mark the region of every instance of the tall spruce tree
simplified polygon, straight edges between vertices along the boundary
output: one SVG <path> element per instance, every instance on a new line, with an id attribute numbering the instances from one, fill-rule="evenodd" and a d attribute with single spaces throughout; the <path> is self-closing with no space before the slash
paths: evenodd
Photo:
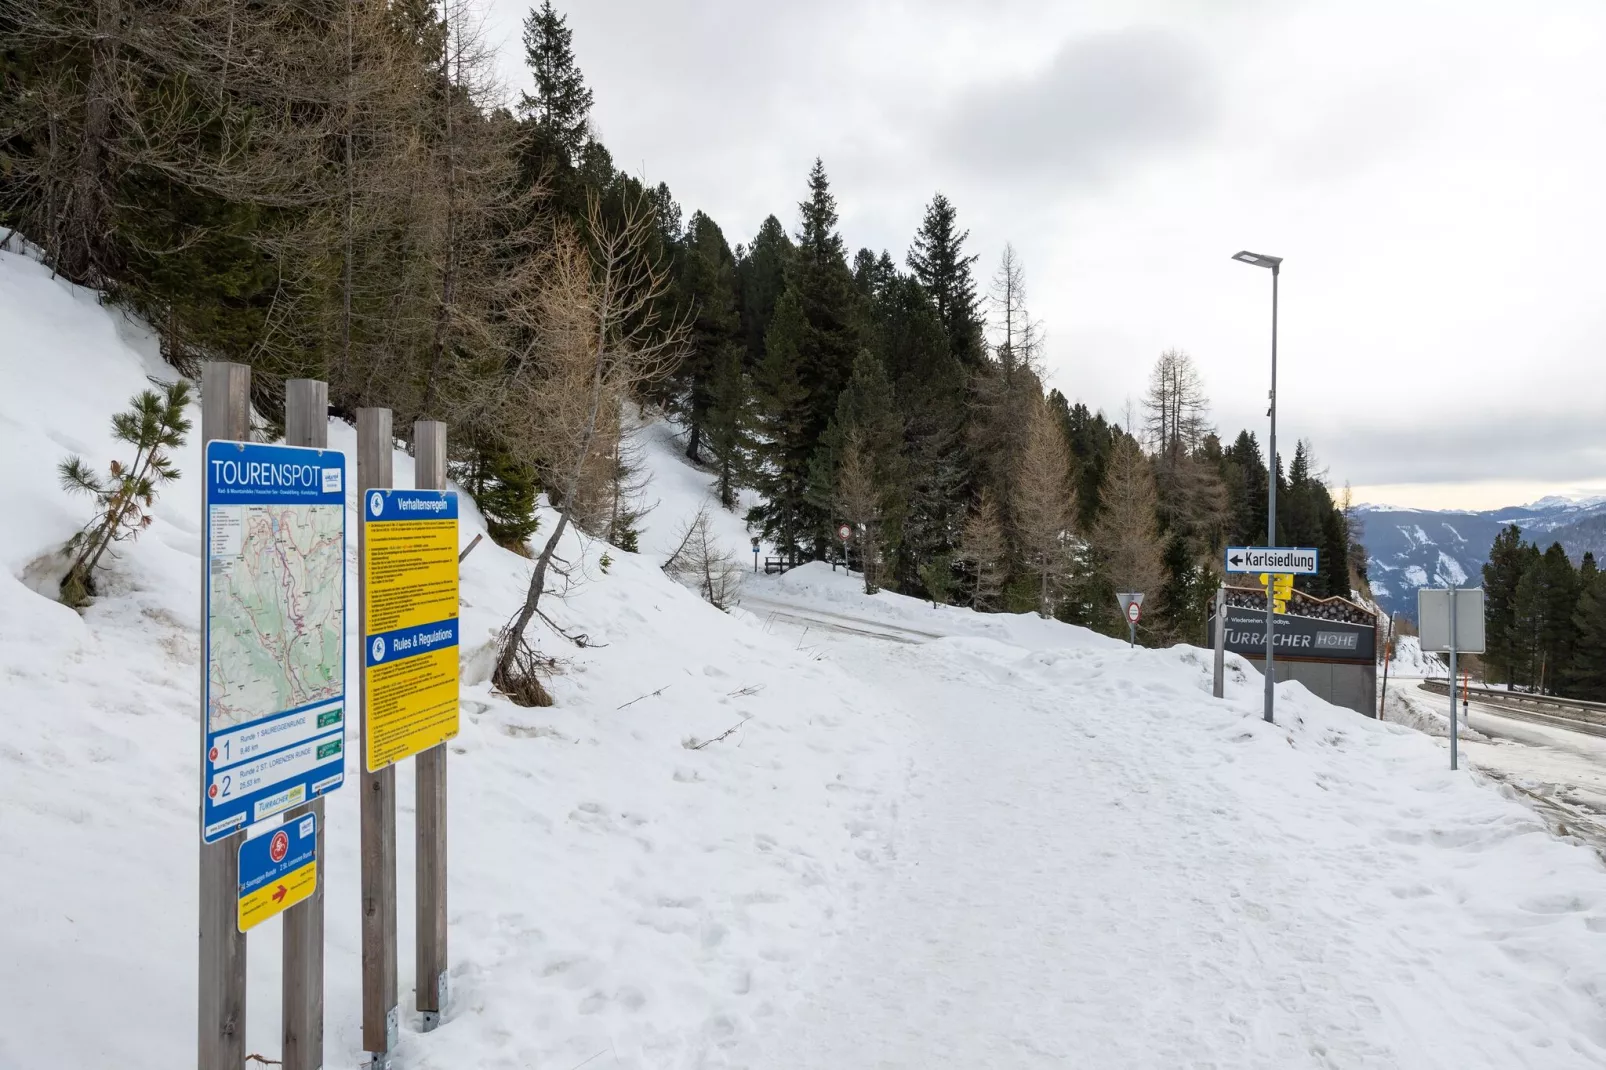
<path id="1" fill-rule="evenodd" d="M 893 386 L 894 403 L 904 425 L 906 515 L 893 581 L 904 594 L 932 596 L 922 578 L 921 567 L 952 552 L 957 545 L 964 511 L 967 462 L 962 435 L 965 414 L 964 373 L 949 351 L 944 332 L 929 296 L 915 279 L 899 274 L 889 256 L 882 254 L 870 269 L 868 346 L 880 359 Z"/>
<path id="2" fill-rule="evenodd" d="M 766 366 L 776 361 L 776 338 L 781 337 L 785 351 L 779 356 L 796 364 L 790 378 L 803 392 L 802 423 L 795 442 L 771 442 L 771 448 L 787 455 L 788 466 L 801 453 L 805 485 L 808 460 L 835 415 L 839 395 L 852 373 L 860 335 L 860 305 L 839 232 L 836 204 L 821 160 L 816 160 L 809 174 L 809 197 L 799 205 L 801 219 L 795 257 L 766 342 Z M 792 537 L 816 557 L 823 554 L 828 543 L 829 511 L 803 493 L 783 505 L 794 526 Z M 790 306 L 784 324 L 781 303 Z"/>
<path id="3" fill-rule="evenodd" d="M 810 461 L 809 491 L 811 503 L 832 522 L 843 518 L 858 525 L 873 522 L 860 546 L 861 553 L 896 563 L 907 505 L 905 466 L 903 454 L 903 421 L 894 402 L 893 391 L 880 359 L 865 348 L 855 361 L 853 375 L 839 396 L 837 410 Z M 852 464 L 856 489 L 846 497 L 856 499 L 853 516 L 843 515 L 844 466 Z M 879 586 L 869 581 L 872 568 L 867 564 L 867 586 Z"/>
<path id="4" fill-rule="evenodd" d="M 1245 429 L 1223 453 L 1224 470 L 1223 476 L 1228 492 L 1229 515 L 1232 519 L 1231 540 L 1235 545 L 1259 545 L 1265 540 L 1267 532 L 1267 510 L 1268 472 L 1255 435 Z"/>
<path id="5" fill-rule="evenodd" d="M 756 419 L 759 443 L 755 482 L 764 499 L 749 511 L 748 522 L 758 527 L 786 559 L 795 561 L 813 554 L 814 547 L 815 510 L 808 499 L 809 464 L 818 440 L 811 430 L 810 394 L 802 375 L 802 353 L 808 328 L 800 300 L 790 289 L 779 297 L 765 343 L 766 356 L 755 374 Z"/>
<path id="6" fill-rule="evenodd" d="M 907 257 L 908 265 L 931 297 L 949 342 L 950 350 L 963 367 L 973 369 L 982 366 L 986 351 L 982 333 L 984 325 L 972 267 L 979 257 L 965 254 L 964 246 L 970 232 L 958 230 L 956 209 L 940 191 L 928 205 Z"/>
<path id="7" fill-rule="evenodd" d="M 1560 543 L 1554 543 L 1543 554 L 1531 560 L 1517 586 L 1515 633 L 1526 665 L 1526 680 L 1545 693 L 1558 693 L 1571 670 L 1575 639 L 1575 615 L 1578 603 L 1577 574 Z"/>
<path id="8" fill-rule="evenodd" d="M 572 34 L 565 17 L 554 9 L 550 0 L 543 0 L 541 7 L 532 10 L 525 20 L 523 39 L 527 63 L 535 79 L 535 94 L 521 94 L 519 106 L 521 117 L 532 120 L 536 133 L 569 164 L 575 163 L 587 138 L 593 97 L 576 62 L 572 45 Z"/>
<path id="9" fill-rule="evenodd" d="M 707 432 L 716 372 L 730 373 L 728 353 L 740 353 L 740 324 L 735 259 L 717 223 L 700 211 L 693 214 L 686 228 L 679 261 L 678 279 L 680 300 L 690 307 L 691 327 L 688 352 L 674 378 L 674 406 L 686 425 L 688 437 L 686 454 L 693 462 L 702 462 L 702 443 Z"/>
<path id="10" fill-rule="evenodd" d="M 1091 530 L 1099 514 L 1107 468 L 1119 437 L 1102 413 L 1093 413 L 1081 401 L 1071 405 L 1061 392 L 1056 389 L 1050 392 L 1049 402 L 1061 416 L 1074 462 L 1080 525 L 1083 530 Z"/>
<path id="11" fill-rule="evenodd" d="M 765 340 L 775 313 L 776 304 L 786 287 L 786 281 L 796 250 L 782 223 L 772 214 L 764 220 L 757 235 L 745 249 L 739 249 L 737 257 L 741 323 L 748 368 L 757 368 L 763 361 L 766 353 Z"/>
<path id="12" fill-rule="evenodd" d="M 738 488 L 751 482 L 754 457 L 757 451 L 752 385 L 743 365 L 743 352 L 738 345 L 728 345 L 719 350 L 710 372 L 708 406 L 705 421 L 705 444 L 716 474 L 716 493 L 724 509 L 735 509 Z"/>
<path id="13" fill-rule="evenodd" d="M 1579 572 L 1579 598 L 1574 617 L 1575 643 L 1571 670 L 1567 679 L 1569 694 L 1590 701 L 1606 701 L 1606 574 L 1598 570 L 1592 553 L 1585 553 Z"/>
<path id="14" fill-rule="evenodd" d="M 1526 662 L 1523 645 L 1519 640 L 1516 620 L 1518 587 L 1526 570 L 1537 555 L 1537 549 L 1523 540 L 1519 526 L 1511 524 L 1496 536 L 1482 573 L 1485 596 L 1485 619 L 1486 646 L 1484 661 L 1488 680 L 1516 684 L 1519 671 L 1526 680 Z"/>

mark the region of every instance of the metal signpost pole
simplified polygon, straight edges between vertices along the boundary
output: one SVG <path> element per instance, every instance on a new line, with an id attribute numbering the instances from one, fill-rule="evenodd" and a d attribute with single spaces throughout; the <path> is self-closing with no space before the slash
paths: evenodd
<path id="1" fill-rule="evenodd" d="M 447 743 L 443 742 L 416 755 L 416 972 L 415 991 L 416 1007 L 421 1013 L 423 1032 L 437 1027 L 447 999 Z M 436 421 L 414 422 L 415 466 L 415 488 L 446 490 L 446 460 L 447 424 Z"/>
<path id="2" fill-rule="evenodd" d="M 374 1070 L 388 1069 L 397 1029 L 397 912 L 395 768 L 391 765 L 370 773 L 364 760 L 359 765 L 360 800 L 361 903 L 362 1043 Z M 358 454 L 357 475 L 359 502 L 374 488 L 391 488 L 393 481 L 392 411 L 382 408 L 362 408 L 357 411 Z M 360 563 L 365 561 L 366 523 L 359 526 L 358 636 L 366 636 L 368 628 L 367 577 Z M 364 756 L 369 752 L 370 715 L 368 687 L 361 687 L 361 742 Z"/>
<path id="3" fill-rule="evenodd" d="M 1384 667 L 1381 693 L 1377 718 L 1384 721 L 1386 712 L 1386 700 L 1389 668 L 1392 655 L 1392 642 L 1394 626 L 1394 615 L 1391 611 L 1389 618 L 1389 628 L 1384 641 Z"/>
<path id="4" fill-rule="evenodd" d="M 198 1070 L 239 1070 L 245 1059 L 246 993 L 246 936 L 237 929 L 236 916 L 239 848 L 245 837 L 242 831 L 211 843 L 200 842 L 199 882 Z M 236 363 L 208 362 L 203 366 L 201 448 L 210 440 L 249 441 L 250 368 Z M 205 702 L 208 667 L 204 649 L 200 663 L 202 704 L 199 717 L 202 749 L 204 755 L 209 717 Z M 204 636 L 207 591 L 211 582 L 208 559 L 201 559 L 202 632 Z M 201 829 L 205 828 L 205 791 L 201 795 Z M 202 529 L 209 523 L 208 508 L 203 499 Z"/>
<path id="5" fill-rule="evenodd" d="M 1270 433 L 1267 458 L 1268 474 L 1268 530 L 1267 547 L 1276 547 L 1276 483 L 1278 462 L 1276 444 L 1276 410 L 1278 289 L 1281 258 L 1241 250 L 1232 257 L 1240 262 L 1271 269 L 1273 282 L 1272 290 L 1271 387 L 1269 398 Z M 1265 683 L 1264 720 L 1269 722 L 1273 721 L 1274 699 L 1274 620 L 1271 589 L 1268 583 L 1267 598 L 1265 648 Z"/>
<path id="6" fill-rule="evenodd" d="M 1272 317 L 1270 418 L 1268 466 L 1268 547 L 1277 547 L 1276 528 L 1277 455 L 1276 440 L 1277 321 L 1279 261 L 1272 264 Z M 1273 722 L 1275 673 L 1274 666 L 1274 618 L 1271 586 L 1268 582 L 1266 614 L 1266 635 L 1264 721 Z"/>
<path id="7" fill-rule="evenodd" d="M 305 804 L 289 811 L 285 820 L 291 824 L 309 813 L 316 816 L 316 857 L 319 861 L 315 890 L 309 898 L 285 911 L 283 925 L 282 1011 L 281 1016 L 283 1070 L 322 1070 L 324 1031 L 324 945 L 326 868 L 327 864 L 325 802 L 321 794 Z M 286 382 L 285 445 L 326 449 L 328 445 L 328 387 L 324 381 L 297 379 Z"/>
<path id="8" fill-rule="evenodd" d="M 1448 626 L 1450 662 L 1449 668 L 1450 726 L 1450 750 L 1451 770 L 1458 769 L 1458 734 L 1455 687 L 1457 668 L 1457 650 L 1456 587 L 1452 583 L 1448 589 L 1448 602 L 1449 612 Z"/>
<path id="9" fill-rule="evenodd" d="M 1213 697 L 1218 698 L 1224 697 L 1224 669 L 1226 624 L 1225 619 L 1225 584 L 1219 586 L 1216 594 L 1215 605 L 1214 677 L 1213 682 Z"/>

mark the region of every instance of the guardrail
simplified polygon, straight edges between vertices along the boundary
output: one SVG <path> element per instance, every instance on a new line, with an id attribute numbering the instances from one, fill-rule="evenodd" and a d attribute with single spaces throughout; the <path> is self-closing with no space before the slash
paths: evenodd
<path id="1" fill-rule="evenodd" d="M 1469 697 L 1480 701 L 1495 702 L 1541 709 L 1547 708 L 1562 710 L 1591 710 L 1606 715 L 1606 703 L 1595 702 L 1554 696 L 1476 686 L 1466 688 Z M 1439 679 L 1423 680 L 1420 686 L 1424 689 L 1445 695 L 1449 694 L 1447 681 Z"/>
<path id="2" fill-rule="evenodd" d="M 1594 735 L 1606 735 L 1606 703 L 1471 686 L 1467 691 L 1468 697 L 1483 705 L 1519 718 L 1585 732 Z M 1425 690 L 1448 697 L 1448 684 L 1441 680 L 1427 680 L 1418 685 Z"/>

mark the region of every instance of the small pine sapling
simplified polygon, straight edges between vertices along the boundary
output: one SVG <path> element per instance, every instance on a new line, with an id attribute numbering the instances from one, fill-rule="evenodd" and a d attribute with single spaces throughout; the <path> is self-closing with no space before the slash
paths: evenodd
<path id="1" fill-rule="evenodd" d="M 148 389 L 133 397 L 130 409 L 112 417 L 114 437 L 136 448 L 134 458 L 128 465 L 113 458 L 104 477 L 94 471 L 78 456 L 69 457 L 57 466 L 62 487 L 69 492 L 89 494 L 96 502 L 97 513 L 64 547 L 74 558 L 59 588 L 63 603 L 81 608 L 95 592 L 94 573 L 111 543 L 134 538 L 149 525 L 158 486 L 180 477 L 167 451 L 181 447 L 192 425 L 185 413 L 190 400 L 189 385 L 180 379 L 160 393 Z"/>

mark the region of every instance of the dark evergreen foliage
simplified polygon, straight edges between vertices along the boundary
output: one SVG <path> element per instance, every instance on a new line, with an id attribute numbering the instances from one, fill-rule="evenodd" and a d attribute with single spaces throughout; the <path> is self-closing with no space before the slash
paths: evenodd
<path id="1" fill-rule="evenodd" d="M 542 6 L 531 11 L 525 20 L 523 38 L 527 64 L 534 76 L 536 93 L 520 95 L 520 115 L 533 123 L 534 131 L 568 162 L 575 162 L 588 138 L 589 115 L 593 100 L 592 91 L 586 86 L 572 49 L 572 31 L 568 28 L 565 17 L 557 13 L 549 0 L 543 0 Z"/>
<path id="2" fill-rule="evenodd" d="M 929 204 L 907 257 L 908 265 L 931 299 L 948 340 L 951 353 L 965 368 L 980 368 L 986 356 L 980 302 L 971 268 L 979 257 L 963 252 L 970 232 L 957 229 L 957 210 L 943 194 L 937 193 Z"/>

